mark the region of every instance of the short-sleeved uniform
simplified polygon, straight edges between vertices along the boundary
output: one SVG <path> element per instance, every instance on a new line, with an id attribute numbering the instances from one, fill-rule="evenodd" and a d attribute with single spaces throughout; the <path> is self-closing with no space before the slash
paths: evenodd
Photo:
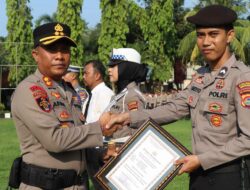
<path id="1" fill-rule="evenodd" d="M 246 155 L 250 155 L 250 127 L 249 123 L 250 109 L 250 70 L 244 63 L 237 61 L 233 54 L 216 73 L 212 73 L 207 67 L 202 67 L 194 77 L 190 85 L 183 91 L 177 94 L 175 99 L 169 101 L 165 106 L 161 106 L 153 110 L 146 110 L 130 113 L 131 121 L 131 125 L 136 125 L 149 117 L 149 116 L 161 124 L 170 123 L 190 114 L 191 114 L 192 126 L 192 143 L 193 153 L 198 156 L 202 167 L 205 170 L 224 164 Z M 240 130 L 240 136 L 238 136 L 237 130 Z"/>
<path id="2" fill-rule="evenodd" d="M 85 148 L 89 147 L 102 146 L 102 134 L 101 129 L 98 123 L 83 125 L 83 115 L 81 111 L 81 101 L 74 90 L 65 83 L 58 83 L 44 76 L 37 70 L 35 74 L 31 75 L 25 79 L 19 84 L 14 93 L 11 106 L 12 113 L 16 128 L 20 143 L 22 156 L 25 163 L 47 168 L 65 169 L 70 169 L 74 170 L 79 174 L 83 173 L 86 169 L 85 152 Z M 21 184 L 20 189 L 40 189 L 22 184 Z M 66 189 L 84 189 L 80 186 L 74 186 L 71 188 Z"/>

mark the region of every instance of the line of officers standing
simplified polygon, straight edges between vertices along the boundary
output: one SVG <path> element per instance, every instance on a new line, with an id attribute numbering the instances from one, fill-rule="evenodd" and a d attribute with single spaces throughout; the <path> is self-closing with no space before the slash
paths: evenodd
<path id="1" fill-rule="evenodd" d="M 169 123 L 190 114 L 193 125 L 193 155 L 177 160 L 175 164 L 183 164 L 180 174 L 184 172 L 190 173 L 190 189 L 228 189 L 236 190 L 249 187 L 247 183 L 242 183 L 242 175 L 240 174 L 241 158 L 249 154 L 246 143 L 250 140 L 250 127 L 245 118 L 250 106 L 250 84 L 248 75 L 250 71 L 244 64 L 236 60 L 235 56 L 229 50 L 229 45 L 233 38 L 234 31 L 232 23 L 236 20 L 237 16 L 235 12 L 225 6 L 213 5 L 202 9 L 195 15 L 188 18 L 189 22 L 195 24 L 197 33 L 197 44 L 207 64 L 200 70 L 187 89 L 177 95 L 163 105 L 149 111 L 144 110 L 146 100 L 139 90 L 137 84 L 145 80 L 148 71 L 146 66 L 140 63 L 140 53 L 130 48 L 113 49 L 108 66 L 108 70 L 110 81 L 116 84 L 117 93 L 111 98 L 110 103 L 96 95 L 105 93 L 101 69 L 98 64 L 90 63 L 92 69 L 100 74 L 94 75 L 88 84 L 91 90 L 89 104 L 87 104 L 88 94 L 79 84 L 68 83 L 63 78 L 67 71 L 70 61 L 70 47 L 76 47 L 76 43 L 70 37 L 70 28 L 62 23 L 50 23 L 39 26 L 33 31 L 34 43 L 32 55 L 38 67 L 35 73 L 29 76 L 20 83 L 13 94 L 11 110 L 20 143 L 22 158 L 19 172 L 20 184 L 19 189 L 26 190 L 51 189 L 68 189 L 83 190 L 88 189 L 87 171 L 93 182 L 96 189 L 101 189 L 93 177 L 103 163 L 99 159 L 103 145 L 103 136 L 108 136 L 114 138 L 126 137 L 132 135 L 140 125 L 141 121 L 151 117 L 161 124 Z M 91 115 L 90 108 L 85 115 L 81 110 L 95 105 L 99 106 L 98 100 L 107 103 L 104 113 L 97 120 L 93 119 L 88 121 L 88 115 Z M 244 180 L 249 182 L 249 175 L 246 171 Z M 83 75 L 88 75 L 90 71 L 86 69 Z M 116 123 L 121 123 L 122 127 L 117 127 Z M 225 144 L 232 139 L 233 144 Z M 90 84 L 97 80 L 98 85 Z M 218 155 L 213 154 L 216 147 Z M 99 85 L 99 90 L 93 88 Z"/>

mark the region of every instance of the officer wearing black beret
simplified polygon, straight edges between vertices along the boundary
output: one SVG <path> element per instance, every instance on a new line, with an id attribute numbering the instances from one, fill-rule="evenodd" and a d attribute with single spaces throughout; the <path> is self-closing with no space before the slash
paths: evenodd
<path id="1" fill-rule="evenodd" d="M 218 5 L 212 5 L 201 9 L 193 16 L 187 18 L 187 20 L 196 25 L 197 45 L 206 64 L 198 70 L 189 86 L 184 90 L 179 93 L 165 105 L 149 110 L 126 112 L 112 118 L 106 127 L 111 129 L 114 124 L 130 124 L 130 126 L 137 126 L 149 117 L 150 117 L 160 124 L 165 124 L 170 123 L 186 116 L 191 116 L 192 126 L 192 150 L 193 154 L 175 161 L 177 165 L 182 165 L 179 174 L 186 173 L 190 173 L 190 190 L 236 190 L 249 189 L 250 153 L 250 127 L 249 123 L 250 109 L 250 69 L 242 62 L 236 59 L 235 55 L 230 49 L 230 44 L 234 37 L 234 32 L 233 23 L 237 18 L 236 12 L 224 6 Z"/>
<path id="2" fill-rule="evenodd" d="M 11 109 L 20 143 L 21 152 L 23 160 L 18 173 L 21 183 L 14 187 L 23 190 L 38 190 L 42 189 L 51 190 L 65 189 L 70 190 L 86 190 L 88 181 L 86 170 L 86 166 L 85 149 L 90 147 L 103 146 L 103 134 L 99 122 L 91 123 L 84 125 L 85 120 L 81 108 L 81 100 L 71 85 L 65 82 L 62 78 L 67 71 L 70 61 L 70 47 L 76 47 L 76 44 L 70 36 L 70 28 L 66 24 L 55 22 L 42 25 L 36 28 L 33 33 L 34 41 L 34 47 L 32 51 L 32 55 L 37 64 L 37 68 L 36 72 L 24 79 L 17 87 L 13 95 Z"/>
<path id="3" fill-rule="evenodd" d="M 200 27 L 220 27 L 233 26 L 233 22 L 237 19 L 237 15 L 235 11 L 231 10 L 231 9 L 221 5 L 210 5 L 212 6 L 208 6 L 202 9 L 193 16 L 188 17 L 187 20 L 189 22 L 195 24 L 197 28 Z"/>

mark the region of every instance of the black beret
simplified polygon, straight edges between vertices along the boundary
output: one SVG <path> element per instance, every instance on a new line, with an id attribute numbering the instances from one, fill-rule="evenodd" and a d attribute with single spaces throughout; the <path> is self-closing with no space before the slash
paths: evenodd
<path id="1" fill-rule="evenodd" d="M 70 38 L 71 32 L 70 27 L 67 25 L 62 23 L 54 22 L 53 23 L 49 23 L 41 25 L 34 29 L 33 33 L 34 43 L 34 47 L 36 47 L 39 45 L 48 45 L 53 43 L 59 40 L 63 40 L 62 39 L 69 43 L 70 46 L 74 46 L 75 47 L 77 46 L 75 42 Z"/>
<path id="2" fill-rule="evenodd" d="M 187 21 L 196 25 L 197 26 L 211 27 L 220 26 L 226 26 L 231 24 L 237 19 L 237 15 L 236 12 L 231 9 L 221 5 L 213 5 L 200 9 L 195 15 L 188 17 L 187 16 Z"/>

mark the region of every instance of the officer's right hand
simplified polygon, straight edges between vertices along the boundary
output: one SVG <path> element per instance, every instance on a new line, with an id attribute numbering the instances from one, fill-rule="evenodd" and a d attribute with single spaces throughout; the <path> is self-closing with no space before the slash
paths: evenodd
<path id="1" fill-rule="evenodd" d="M 113 114 L 110 119 L 104 127 L 106 129 L 110 129 L 117 125 L 120 126 L 124 126 L 129 124 L 130 122 L 130 117 L 129 112 L 123 112 L 125 113 L 117 114 Z"/>
<path id="2" fill-rule="evenodd" d="M 114 115 L 109 112 L 105 112 L 107 113 L 104 113 L 100 116 L 99 121 L 100 124 L 102 129 L 103 136 L 108 136 L 106 137 L 112 136 L 115 131 L 122 126 L 118 125 L 113 125 L 112 127 L 108 128 L 105 127 L 110 120 L 113 116 Z"/>
<path id="3" fill-rule="evenodd" d="M 194 171 L 200 167 L 201 165 L 200 161 L 197 155 L 189 155 L 187 156 L 183 157 L 185 158 L 181 158 L 177 160 L 176 160 L 175 164 L 177 165 L 181 165 L 182 163 L 182 166 L 178 173 L 178 175 L 180 175 L 184 173 L 190 173 Z"/>

